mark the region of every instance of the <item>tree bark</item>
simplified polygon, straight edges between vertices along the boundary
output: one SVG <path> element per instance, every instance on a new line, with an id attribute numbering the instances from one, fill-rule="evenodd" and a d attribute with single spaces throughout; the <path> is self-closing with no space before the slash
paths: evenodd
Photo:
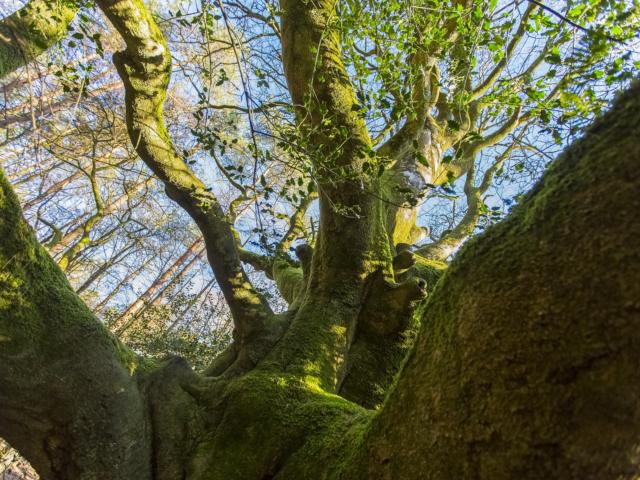
<path id="1" fill-rule="evenodd" d="M 71 0 L 52 1 L 48 0 L 31 0 L 27 5 L 0 22 L 0 78 L 4 77 L 18 68 L 25 65 L 61 39 L 67 32 L 67 27 L 73 19 L 79 7 L 75 1 Z"/>
<path id="2" fill-rule="evenodd" d="M 599 121 L 553 165 L 523 203 L 507 219 L 467 245 L 457 257 L 427 304 L 420 338 L 381 414 L 373 422 L 358 464 L 350 478 L 599 479 L 637 478 L 640 468 L 636 452 L 640 430 L 640 302 L 640 253 L 636 247 L 640 232 L 640 176 L 637 165 L 640 160 L 640 83 L 616 102 L 615 108 Z"/>
<path id="3" fill-rule="evenodd" d="M 133 376 L 139 365 L 135 355 L 116 341 L 94 317 L 73 291 L 61 271 L 38 243 L 33 233 L 22 217 L 17 200 L 5 178 L 0 171 L 0 341 L 0 434 L 24 455 L 44 478 L 145 478 L 150 468 L 150 445 L 147 440 L 148 429 L 144 401 Z"/>
<path id="4" fill-rule="evenodd" d="M 0 185 L 0 434 L 21 451 L 46 479 L 134 478 L 143 480 L 288 479 L 537 479 L 541 478 L 632 479 L 640 474 L 637 446 L 640 429 L 640 253 L 634 247 L 640 234 L 640 173 L 640 84 L 636 84 L 584 138 L 566 151 L 508 220 L 490 229 L 463 249 L 421 309 L 420 333 L 388 398 L 377 411 L 340 396 L 345 382 L 357 342 L 365 342 L 366 358 L 386 362 L 388 349 L 376 355 L 376 342 L 405 331 L 415 303 L 427 289 L 423 277 L 429 264 L 400 254 L 392 260 L 382 208 L 356 188 L 343 192 L 325 176 L 321 194 L 321 235 L 308 272 L 303 259 L 304 294 L 298 306 L 280 317 L 271 314 L 242 271 L 232 231 L 213 196 L 174 152 L 159 115 L 170 64 L 162 35 L 140 0 L 99 0 L 127 42 L 128 49 L 117 58 L 129 101 L 128 123 L 132 138 L 141 140 L 138 151 L 202 229 L 211 262 L 246 341 L 263 325 L 271 336 L 244 350 L 230 348 L 208 374 L 197 375 L 179 357 L 160 362 L 142 361 L 106 331 L 72 291 L 60 270 L 35 239 L 4 176 Z M 369 139 L 352 107 L 355 101 L 340 59 L 339 42 L 330 25 L 336 2 L 284 2 L 285 69 L 297 104 L 309 109 L 309 136 L 317 148 L 327 131 L 314 131 L 320 106 L 304 99 L 311 87 L 339 127 L 347 127 L 350 141 L 342 155 L 314 160 L 318 167 L 346 167 L 348 174 L 342 187 L 377 188 L 363 169 Z M 356 213 L 375 214 L 350 219 L 331 206 L 330 199 Z M 318 66 L 302 62 L 316 46 Z M 328 82 L 311 80 L 318 70 Z"/>

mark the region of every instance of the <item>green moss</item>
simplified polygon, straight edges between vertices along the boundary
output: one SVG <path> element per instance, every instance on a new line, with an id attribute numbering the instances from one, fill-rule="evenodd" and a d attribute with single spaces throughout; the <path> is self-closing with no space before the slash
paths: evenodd
<path id="1" fill-rule="evenodd" d="M 304 277 L 302 269 L 291 265 L 288 261 L 280 259 L 274 260 L 273 269 L 273 277 L 276 282 L 278 290 L 282 296 L 289 304 L 293 304 L 296 299 L 299 299 L 300 295 L 304 293 L 305 284 L 304 283 Z"/>
<path id="2" fill-rule="evenodd" d="M 115 478 L 130 478 L 134 471 L 144 472 L 147 467 L 138 468 L 146 459 L 148 445 L 143 441 L 130 448 L 132 428 L 142 431 L 144 419 L 140 396 L 131 374 L 139 368 L 139 360 L 132 352 L 118 342 L 96 319 L 71 288 L 61 270 L 38 243 L 33 232 L 24 220 L 16 196 L 0 170 L 0 339 L 0 381 L 2 385 L 3 408 L 0 414 L 0 434 L 21 450 L 29 453 L 31 462 L 42 475 L 53 477 L 50 469 L 57 469 L 64 478 L 73 478 L 75 471 L 83 471 L 91 478 L 93 472 L 108 473 Z M 41 445 L 50 445 L 46 452 L 39 450 Z M 34 428 L 32 419 L 38 417 L 38 426 Z M 122 443 L 111 440 L 122 437 Z M 95 451 L 100 451 L 100 458 L 96 458 Z"/>
<path id="3" fill-rule="evenodd" d="M 401 332 L 388 335 L 377 335 L 371 332 L 359 332 L 349 351 L 346 375 L 339 392 L 341 396 L 362 406 L 371 409 L 378 408 L 382 403 L 406 355 L 412 346 L 417 332 L 417 322 L 413 322 Z"/>
<path id="4" fill-rule="evenodd" d="M 637 398 L 640 394 L 638 308 L 640 293 L 640 254 L 636 246 L 640 231 L 638 218 L 640 179 L 637 166 L 640 159 L 640 83 L 620 103 L 559 158 L 509 218 L 467 243 L 455 258 L 427 302 L 419 338 L 381 412 L 372 425 L 359 459 L 345 478 L 477 478 L 481 479 L 598 478 L 623 478 L 638 470 L 637 433 L 640 429 Z"/>
<path id="5" fill-rule="evenodd" d="M 4 40 L 0 41 L 0 78 L 4 77 L 35 58 L 64 37 L 67 33 L 67 28 L 75 16 L 78 9 L 78 2 L 71 0 L 30 0 L 24 7 L 0 22 L 0 37 Z"/>
<path id="6" fill-rule="evenodd" d="M 190 467 L 191 474 L 203 479 L 240 478 L 307 478 L 304 473 L 320 468 L 326 468 L 325 460 L 332 457 L 332 452 L 338 452 L 338 439 L 344 444 L 345 436 L 348 432 L 360 431 L 370 417 L 366 411 L 338 396 L 327 393 L 318 387 L 314 380 L 286 374 L 275 374 L 258 369 L 229 383 L 220 402 L 225 405 L 214 433 L 201 443 Z M 321 452 L 326 457 L 313 459 L 309 457 L 312 452 Z"/>
<path id="7" fill-rule="evenodd" d="M 401 282 L 404 278 L 417 277 L 421 278 L 427 282 L 427 287 L 430 292 L 433 289 L 449 265 L 444 262 L 425 258 L 415 254 L 416 263 L 399 277 Z"/>

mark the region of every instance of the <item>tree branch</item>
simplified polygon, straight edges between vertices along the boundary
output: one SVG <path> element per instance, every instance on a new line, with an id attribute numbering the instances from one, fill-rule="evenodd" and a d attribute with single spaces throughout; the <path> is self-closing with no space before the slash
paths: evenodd
<path id="1" fill-rule="evenodd" d="M 141 364 L 135 355 L 115 339 L 92 314 L 73 291 L 61 271 L 38 243 L 32 231 L 22 217 L 17 199 L 0 170 L 0 309 L 0 435 L 20 450 L 44 478 L 146 478 L 150 473 L 151 458 L 146 437 L 147 410 L 133 376 Z"/>
<path id="2" fill-rule="evenodd" d="M 27 5 L 0 22 L 0 79 L 31 61 L 63 38 L 67 33 L 67 28 L 75 16 L 79 6 L 75 0 L 31 0 Z"/>
<path id="3" fill-rule="evenodd" d="M 520 116 L 522 108 L 519 104 L 514 110 L 512 114 L 503 124 L 490 134 L 481 139 L 476 140 L 470 143 L 469 155 L 473 157 L 478 152 L 483 149 L 496 144 L 503 139 L 530 116 L 527 114 Z"/>
<path id="4" fill-rule="evenodd" d="M 312 202 L 318 198 L 318 194 L 314 191 L 304 197 L 289 220 L 289 227 L 287 231 L 280 240 L 276 248 L 276 255 L 280 255 L 285 254 L 297 237 L 304 232 L 304 225 L 303 221 L 307 211 Z"/>
<path id="5" fill-rule="evenodd" d="M 548 6 L 537 0 L 526 0 L 539 6 L 543 9 L 549 12 L 564 22 L 586 33 L 593 35 L 598 35 L 608 40 L 625 45 L 626 43 L 621 39 L 604 34 L 598 31 L 587 28 L 574 22 L 564 15 L 556 10 Z"/>
<path id="6" fill-rule="evenodd" d="M 467 173 L 464 187 L 467 209 L 463 217 L 451 231 L 445 234 L 435 242 L 426 245 L 416 250 L 415 254 L 431 260 L 446 261 L 454 252 L 475 230 L 481 215 L 481 208 L 484 203 L 482 197 L 490 186 L 494 176 L 497 171 L 509 157 L 516 145 L 515 140 L 500 154 L 485 172 L 479 186 L 475 188 L 475 162 L 469 161 L 470 167 Z"/>
<path id="7" fill-rule="evenodd" d="M 507 47 L 502 58 L 499 61 L 481 84 L 476 87 L 471 93 L 471 100 L 475 100 L 485 94 L 494 84 L 508 63 L 516 48 L 522 39 L 524 35 L 528 21 L 530 16 L 537 7 L 536 3 L 530 3 L 523 14 L 518 27 Z"/>
<path id="8" fill-rule="evenodd" d="M 140 0 L 100 0 L 99 5 L 125 41 L 127 49 L 114 55 L 114 62 L 125 85 L 125 98 L 127 109 L 127 126 L 132 143 L 142 159 L 165 185 L 167 194 L 184 208 L 197 223 L 205 240 L 208 257 L 217 281 L 229 305 L 239 340 L 245 340 L 264 329 L 265 321 L 271 314 L 268 304 L 251 285 L 241 265 L 232 229 L 216 197 L 190 169 L 174 149 L 164 125 L 162 109 L 171 70 L 170 55 L 163 36 L 149 12 Z"/>

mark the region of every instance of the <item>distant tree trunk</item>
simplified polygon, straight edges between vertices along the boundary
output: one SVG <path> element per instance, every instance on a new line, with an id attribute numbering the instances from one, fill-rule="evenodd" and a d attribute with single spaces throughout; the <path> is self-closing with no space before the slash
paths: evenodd
<path id="1" fill-rule="evenodd" d="M 142 295 L 138 296 L 134 302 L 126 309 L 118 319 L 111 324 L 111 327 L 114 332 L 121 332 L 127 329 L 132 320 L 145 306 L 145 304 L 153 300 L 155 296 L 183 266 L 203 245 L 203 240 L 200 238 L 195 241 L 186 249 L 184 253 L 154 279 Z"/>
<path id="2" fill-rule="evenodd" d="M 135 243 L 131 243 L 119 251 L 109 259 L 105 261 L 93 272 L 89 276 L 76 290 L 76 293 L 80 294 L 87 289 L 107 271 L 107 270 L 126 258 L 134 252 Z"/>
<path id="3" fill-rule="evenodd" d="M 187 263 L 183 264 L 179 270 L 152 296 L 151 300 L 145 303 L 135 316 L 139 317 L 143 315 L 147 309 L 159 306 L 164 298 L 168 295 L 173 292 L 174 288 L 183 280 L 185 275 L 189 273 L 205 255 L 205 250 L 203 245 L 198 252 L 196 252 Z"/>
<path id="4" fill-rule="evenodd" d="M 39 165 L 40 168 L 34 171 L 33 165 L 27 166 L 16 172 L 12 172 L 11 179 L 13 185 L 16 186 L 31 182 L 34 179 L 43 177 L 46 173 L 50 172 L 63 165 L 63 162 L 58 162 L 48 158 L 43 161 L 43 164 Z"/>
<path id="5" fill-rule="evenodd" d="M 203 286 L 196 295 L 195 294 L 186 307 L 177 315 L 175 315 L 175 320 L 167 327 L 167 331 L 171 331 L 185 318 L 187 313 L 196 305 L 197 305 L 202 297 L 210 291 L 215 282 L 213 279 L 212 279 Z"/>
<path id="6" fill-rule="evenodd" d="M 54 195 L 59 192 L 67 185 L 71 183 L 79 178 L 83 175 L 82 171 L 78 170 L 78 171 L 55 183 L 48 188 L 44 191 L 40 193 L 32 199 L 27 202 L 23 205 L 23 210 L 28 210 L 48 199 Z"/>
<path id="7" fill-rule="evenodd" d="M 72 249 L 82 238 L 86 231 L 87 222 L 91 221 L 92 215 L 88 213 L 79 217 L 72 227 L 53 243 L 47 246 L 51 255 L 61 254 L 66 250 Z M 122 194 L 112 202 L 104 206 L 100 214 L 95 214 L 95 219 L 89 226 L 89 231 L 103 218 L 116 211 L 123 206 L 127 204 L 131 197 L 148 186 L 151 179 L 135 184 L 128 192 Z"/>
<path id="8" fill-rule="evenodd" d="M 60 98 L 52 102 L 43 103 L 41 110 L 36 111 L 32 111 L 30 106 L 24 105 L 12 108 L 11 111 L 6 112 L 0 119 L 0 128 L 11 128 L 24 123 L 31 122 L 34 118 L 38 119 L 41 115 L 51 115 L 62 111 L 78 102 L 80 93 L 74 93 L 72 94 L 65 94 Z M 117 90 L 122 88 L 121 82 L 113 82 L 100 86 L 87 92 L 88 97 L 99 97 L 103 94 Z"/>
<path id="9" fill-rule="evenodd" d="M 131 283 L 148 265 L 152 259 L 151 257 L 146 259 L 136 268 L 126 273 L 125 275 L 112 289 L 95 307 L 93 310 L 95 314 L 99 314 L 103 311 L 106 306 L 121 290 L 125 285 Z"/>

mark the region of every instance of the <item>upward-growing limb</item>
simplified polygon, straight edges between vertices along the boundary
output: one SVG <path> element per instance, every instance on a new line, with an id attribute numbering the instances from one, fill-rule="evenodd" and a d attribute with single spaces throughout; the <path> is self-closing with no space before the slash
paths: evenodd
<path id="1" fill-rule="evenodd" d="M 190 169 L 174 148 L 164 125 L 162 110 L 171 71 L 171 59 L 164 37 L 150 14 L 142 2 L 138 0 L 101 0 L 98 4 L 126 42 L 126 49 L 114 55 L 114 61 L 125 86 L 125 93 L 127 125 L 131 141 L 139 155 L 165 185 L 167 194 L 184 208 L 197 223 L 205 239 L 209 261 L 219 285 L 229 305 L 235 323 L 237 339 L 241 344 L 264 331 L 267 319 L 272 315 L 267 304 L 250 283 L 241 265 L 238 250 L 230 223 L 216 197 Z"/>
<path id="2" fill-rule="evenodd" d="M 378 170 L 371 148 L 371 141 L 363 119 L 357 112 L 358 102 L 341 57 L 341 40 L 336 24 L 336 1 L 304 2 L 282 0 L 282 44 L 284 68 L 290 93 L 297 110 L 297 117 L 312 151 L 312 160 L 318 181 L 321 216 L 316 258 L 324 258 L 323 264 L 316 264 L 316 279 L 321 284 L 328 280 L 323 275 L 332 276 L 332 284 L 343 279 L 347 282 L 374 270 L 384 258 L 378 259 L 372 251 L 380 247 L 385 251 L 384 245 L 377 245 L 376 230 L 382 227 L 375 209 L 376 202 L 371 193 L 377 189 L 376 177 L 366 172 Z M 348 250 L 352 253 L 346 257 L 342 253 Z"/>
<path id="3" fill-rule="evenodd" d="M 474 163 L 470 161 L 470 167 L 466 175 L 464 189 L 467 206 L 467 210 L 461 220 L 449 231 L 442 235 L 439 239 L 416 250 L 415 254 L 428 259 L 446 261 L 462 244 L 468 238 L 472 235 L 482 214 L 482 208 L 484 204 L 482 197 L 487 191 L 496 173 L 502 166 L 516 146 L 515 140 L 496 158 L 488 169 L 484 172 L 480 184 L 476 187 L 476 171 Z"/>
<path id="4" fill-rule="evenodd" d="M 283 0 L 281 6 L 283 11 L 281 33 L 285 74 L 301 130 L 309 148 L 319 192 L 320 216 L 319 235 L 315 246 L 306 290 L 299 310 L 283 339 L 268 358 L 272 366 L 308 376 L 328 390 L 338 389 L 343 377 L 347 352 L 354 336 L 369 277 L 378 270 L 389 271 L 391 262 L 388 241 L 384 226 L 382 205 L 375 194 L 378 188 L 376 175 L 377 163 L 363 118 L 357 113 L 357 100 L 341 58 L 341 42 L 336 26 L 336 1 L 304 2 Z"/>

